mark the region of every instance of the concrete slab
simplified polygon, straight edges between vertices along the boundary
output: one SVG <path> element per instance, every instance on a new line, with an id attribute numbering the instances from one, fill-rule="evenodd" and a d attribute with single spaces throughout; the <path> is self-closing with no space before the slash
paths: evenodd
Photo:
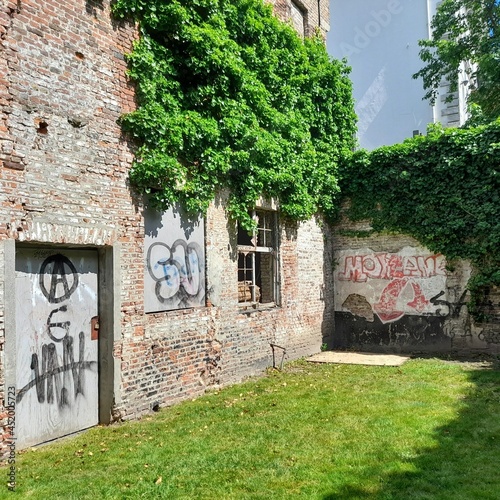
<path id="1" fill-rule="evenodd" d="M 411 357 L 400 355 L 376 354 L 370 353 L 342 352 L 338 351 L 325 351 L 307 358 L 306 361 L 310 362 L 319 363 L 353 364 L 383 366 L 400 366 L 407 361 Z"/>

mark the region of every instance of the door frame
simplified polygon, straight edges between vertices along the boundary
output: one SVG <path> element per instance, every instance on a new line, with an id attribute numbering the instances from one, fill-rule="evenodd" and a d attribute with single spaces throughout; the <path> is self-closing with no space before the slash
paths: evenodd
<path id="1" fill-rule="evenodd" d="M 4 397 L 6 401 L 9 386 L 14 388 L 16 384 L 16 365 L 17 361 L 16 344 L 17 334 L 16 325 L 15 265 L 17 248 L 45 248 L 54 250 L 75 249 L 96 250 L 98 255 L 98 303 L 99 327 L 98 350 L 98 410 L 99 424 L 109 424 L 112 420 L 112 412 L 114 405 L 121 404 L 120 385 L 120 360 L 113 357 L 114 343 L 121 340 L 120 315 L 120 244 L 116 243 L 111 246 L 100 247 L 81 245 L 48 244 L 36 241 L 17 243 L 14 239 L 3 241 L 4 251 L 4 314 L 5 336 L 4 367 Z"/>

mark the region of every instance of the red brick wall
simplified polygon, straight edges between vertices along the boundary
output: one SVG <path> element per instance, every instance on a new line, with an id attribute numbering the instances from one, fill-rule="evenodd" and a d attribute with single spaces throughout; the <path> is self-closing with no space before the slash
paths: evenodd
<path id="1" fill-rule="evenodd" d="M 0 385 L 4 380 L 5 360 L 4 341 L 13 342 L 12 337 L 5 339 L 4 316 L 5 288 L 4 241 L 11 240 L 36 245 L 44 244 L 68 246 L 119 247 L 120 283 L 118 336 L 112 349 L 116 367 L 114 418 L 133 418 L 150 411 L 157 403 L 161 406 L 201 394 L 209 386 L 227 384 L 258 373 L 272 364 L 271 342 L 284 346 L 290 359 L 318 351 L 324 337 L 331 333 L 333 314 L 331 295 L 332 254 L 329 250 L 329 231 L 313 221 L 301 225 L 281 225 L 281 307 L 243 313 L 238 306 L 236 227 L 226 217 L 224 192 L 212 204 L 206 218 L 207 307 L 151 314 L 144 314 L 144 224 L 141 198 L 129 187 L 127 177 L 134 156 L 117 123 L 118 117 L 134 108 L 134 88 L 126 79 L 123 53 L 129 51 L 136 34 L 135 27 L 126 23 L 118 23 L 111 18 L 108 1 L 23 0 L 18 3 L 8 2 L 0 12 L 0 367 Z"/>
<path id="2" fill-rule="evenodd" d="M 274 10 L 278 17 L 286 21 L 290 20 L 291 14 L 291 7 L 292 1 L 298 9 L 302 11 L 305 21 L 305 32 L 306 36 L 312 34 L 317 27 L 321 27 L 319 28 L 324 37 L 330 28 L 329 23 L 330 21 L 329 0 L 267 0 L 274 6 Z"/>
<path id="3" fill-rule="evenodd" d="M 133 26 L 115 24 L 110 17 L 108 3 L 19 0 L 15 2 L 4 2 L 0 8 L 0 155 L 0 306 L 1 384 L 5 367 L 4 344 L 4 267 L 3 241 L 9 240 L 43 243 L 102 246 L 125 240 L 129 247 L 122 260 L 125 267 L 140 254 L 141 216 L 135 209 L 132 195 L 125 185 L 132 156 L 117 124 L 118 117 L 134 107 L 134 89 L 126 80 L 123 53 L 129 50 L 136 31 Z M 136 286 L 130 286 L 122 303 L 141 300 Z M 135 285 L 141 278 L 132 275 L 126 279 Z"/>

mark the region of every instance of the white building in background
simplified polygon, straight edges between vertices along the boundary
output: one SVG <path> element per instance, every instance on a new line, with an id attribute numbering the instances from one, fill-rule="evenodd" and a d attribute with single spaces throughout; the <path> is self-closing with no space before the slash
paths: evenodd
<path id="1" fill-rule="evenodd" d="M 422 100 L 424 93 L 421 79 L 416 80 L 411 77 L 424 66 L 419 55 L 418 40 L 430 37 L 430 22 L 435 11 L 437 0 L 330 0 L 331 28 L 327 40 L 329 54 L 338 59 L 345 58 L 352 69 L 351 76 L 358 120 L 358 139 L 360 146 L 369 149 L 401 142 L 417 133 L 425 133 L 428 123 L 439 122 L 446 126 L 460 126 L 466 119 L 465 95 L 456 95 L 451 103 L 444 102 L 447 95 L 447 84 L 443 86 L 435 106 L 431 106 L 427 100 Z"/>

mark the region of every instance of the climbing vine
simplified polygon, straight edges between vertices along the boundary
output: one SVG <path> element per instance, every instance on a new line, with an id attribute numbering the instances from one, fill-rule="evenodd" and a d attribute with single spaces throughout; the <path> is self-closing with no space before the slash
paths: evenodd
<path id="1" fill-rule="evenodd" d="M 156 205 L 164 208 L 179 200 L 189 212 L 204 212 L 219 188 L 228 188 L 230 193 L 228 211 L 248 229 L 252 223 L 247 212 L 261 196 L 277 198 L 283 215 L 299 220 L 307 219 L 319 210 L 329 217 L 335 210 L 335 197 L 338 192 L 337 169 L 339 162 L 354 146 L 355 117 L 348 68 L 341 62 L 329 59 L 320 34 L 302 40 L 290 26 L 279 21 L 272 13 L 272 8 L 259 0 L 116 0 L 113 6 L 116 17 L 135 19 L 140 27 L 140 36 L 127 58 L 130 76 L 136 84 L 138 108 L 121 119 L 122 127 L 140 144 L 129 179 L 136 187 L 149 194 Z"/>
<path id="2" fill-rule="evenodd" d="M 500 119 L 488 125 L 466 129 L 444 129 L 439 126 L 431 126 L 427 136 L 416 137 L 397 145 L 380 148 L 371 152 L 358 151 L 343 163 L 340 172 L 342 177 L 341 186 L 343 195 L 350 200 L 349 217 L 354 220 L 369 219 L 375 231 L 389 230 L 411 235 L 433 251 L 444 254 L 449 261 L 457 258 L 470 260 L 476 271 L 469 284 L 472 295 L 472 310 L 477 305 L 481 288 L 492 285 L 500 286 Z"/>

